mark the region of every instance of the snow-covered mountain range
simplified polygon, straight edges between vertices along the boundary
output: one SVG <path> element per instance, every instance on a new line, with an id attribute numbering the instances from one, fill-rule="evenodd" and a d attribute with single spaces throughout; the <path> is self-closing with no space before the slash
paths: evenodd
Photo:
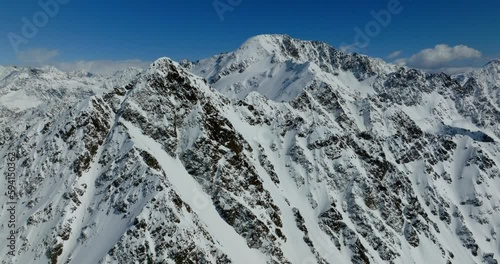
<path id="1" fill-rule="evenodd" d="M 178 63 L 163 57 L 144 70 L 131 69 L 106 77 L 83 72 L 63 73 L 54 68 L 35 69 L 0 67 L 0 173 L 6 174 L 9 153 L 15 153 L 16 182 L 18 191 L 16 257 L 7 256 L 9 248 L 0 247 L 1 263 L 370 263 L 497 263 L 500 255 L 500 110 L 500 61 L 493 61 L 480 70 L 452 77 L 393 65 L 363 55 L 343 53 L 325 43 L 297 40 L 285 35 L 262 35 L 249 39 L 238 50 L 196 62 L 184 61 Z M 0 196 L 0 234 L 8 234 L 7 196 Z M 7 185 L 0 185 L 1 193 L 7 193 Z"/>

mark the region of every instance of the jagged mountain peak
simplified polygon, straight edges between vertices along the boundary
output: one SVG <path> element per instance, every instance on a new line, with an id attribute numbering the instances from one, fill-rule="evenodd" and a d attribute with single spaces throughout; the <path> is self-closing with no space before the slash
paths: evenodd
<path id="1" fill-rule="evenodd" d="M 495 74 L 500 76 L 500 59 L 489 62 L 487 65 L 486 64 L 483 68 L 490 71 L 491 74 Z"/>
<path id="2" fill-rule="evenodd" d="M 170 68 L 176 68 L 181 66 L 178 63 L 167 57 L 163 57 L 158 59 L 152 63 L 150 65 L 145 71 L 145 73 L 150 74 L 158 74 L 164 77 L 167 76 L 168 72 Z"/>
<path id="3" fill-rule="evenodd" d="M 258 92 L 273 100 L 280 101 L 291 101 L 315 81 L 332 83 L 337 81 L 346 82 L 351 79 L 361 82 L 374 76 L 387 74 L 395 71 L 398 67 L 386 63 L 379 59 L 375 59 L 359 54 L 347 54 L 323 42 L 315 41 L 306 41 L 293 38 L 287 35 L 259 35 L 248 40 L 237 50 L 193 63 L 185 61 L 181 64 L 197 75 L 206 78 L 211 85 L 224 94 L 229 97 L 242 99 L 252 91 Z"/>
<path id="4" fill-rule="evenodd" d="M 261 34 L 253 36 L 249 38 L 244 42 L 247 43 L 254 42 L 269 41 L 281 41 L 284 39 L 293 39 L 290 35 L 284 34 L 274 34 L 271 33 L 267 34 Z"/>
<path id="5" fill-rule="evenodd" d="M 320 64 L 321 59 L 326 59 L 325 57 L 331 56 L 349 59 L 363 59 L 366 63 L 379 64 L 387 64 L 383 60 L 356 53 L 349 54 L 336 48 L 327 42 L 314 40 L 304 40 L 296 38 L 283 34 L 262 34 L 250 38 L 242 44 L 240 48 L 234 52 L 241 57 L 242 54 L 255 55 L 262 55 L 264 50 L 264 54 L 272 56 L 275 61 L 293 61 L 301 63 L 308 62 L 313 62 Z"/>
<path id="6" fill-rule="evenodd" d="M 493 60 L 487 63 L 482 69 L 484 71 L 491 75 L 496 75 L 500 76 L 500 59 L 495 59 L 497 60 Z"/>
<path id="7" fill-rule="evenodd" d="M 162 57 L 160 58 L 159 58 L 152 63 L 150 64 L 150 68 L 159 68 L 170 65 L 171 64 L 178 64 L 171 59 L 172 58 L 166 57 Z"/>
<path id="8" fill-rule="evenodd" d="M 290 37 L 289 35 L 271 34 L 261 34 L 263 35 L 258 35 L 250 38 L 243 43 L 239 49 L 239 50 L 254 49 L 256 48 L 265 50 L 270 53 L 274 53 L 275 52 L 280 51 L 281 47 L 284 43 L 296 42 L 296 43 L 300 42 L 304 42 L 304 41 Z"/>
<path id="9" fill-rule="evenodd" d="M 463 74 L 455 75 L 454 78 L 458 81 L 463 85 L 464 85 L 470 80 L 474 79 L 474 82 L 480 83 L 484 86 L 500 86 L 500 59 L 496 59 L 489 62 L 482 67 Z"/>
<path id="10" fill-rule="evenodd" d="M 487 63 L 486 66 L 491 65 L 500 65 L 500 57 L 499 59 L 495 59 Z"/>
<path id="11" fill-rule="evenodd" d="M 295 61 L 301 63 L 312 60 L 311 56 L 315 56 L 314 50 L 323 49 L 330 49 L 333 53 L 334 48 L 326 43 L 317 41 L 307 41 L 294 38 L 288 35 L 276 34 L 263 34 L 252 37 L 245 41 L 238 50 L 234 52 L 237 58 L 251 60 L 256 57 L 265 57 L 272 56 L 274 61 Z"/>
<path id="12" fill-rule="evenodd" d="M 191 79 L 202 79 L 199 77 L 194 75 L 179 63 L 174 61 L 166 56 L 155 61 L 145 70 L 139 75 L 143 78 L 158 78 L 182 85 L 191 82 Z"/>
<path id="13" fill-rule="evenodd" d="M 289 41 L 298 42 L 305 42 L 305 41 L 298 39 L 296 39 L 288 35 L 284 34 L 261 34 L 249 38 L 241 45 L 240 49 L 245 47 L 256 46 L 260 46 L 264 48 L 268 48 L 271 49 L 277 47 L 274 45 L 278 45 L 284 42 L 291 42 Z"/>

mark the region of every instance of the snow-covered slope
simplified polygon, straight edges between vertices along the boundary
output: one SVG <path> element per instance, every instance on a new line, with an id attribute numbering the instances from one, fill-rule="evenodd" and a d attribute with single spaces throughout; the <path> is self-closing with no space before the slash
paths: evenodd
<path id="1" fill-rule="evenodd" d="M 500 225 L 500 151 L 498 121 L 500 114 L 491 100 L 484 100 L 479 88 L 461 84 L 445 74 L 432 74 L 395 66 L 361 55 L 345 54 L 323 43 L 302 41 L 279 35 L 264 35 L 250 39 L 237 51 L 194 63 L 183 61 L 182 66 L 166 58 L 159 59 L 144 71 L 130 70 L 115 74 L 114 79 L 89 81 L 87 86 L 94 94 L 75 95 L 66 108 L 49 108 L 51 100 L 17 113 L 23 117 L 23 122 L 8 117 L 0 134 L 0 173 L 6 172 L 6 153 L 15 152 L 19 192 L 17 257 L 1 259 L 5 263 L 214 263 L 497 263 L 500 247 L 497 235 Z M 1 196 L 0 233 L 7 232 L 6 197 Z M 60 82 L 56 75 L 47 80 L 49 88 Z M 86 74 L 68 78 L 80 83 Z M 488 80 L 496 75 L 485 77 L 479 70 L 477 76 Z M 38 77 L 31 76 L 28 83 L 39 82 Z M 14 87 L 6 81 L 0 90 Z M 2 247 L 0 253 L 5 257 L 7 249 Z"/>

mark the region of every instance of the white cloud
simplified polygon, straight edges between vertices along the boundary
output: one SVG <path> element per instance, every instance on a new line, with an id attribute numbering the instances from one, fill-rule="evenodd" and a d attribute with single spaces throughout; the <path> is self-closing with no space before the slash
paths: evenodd
<path id="1" fill-rule="evenodd" d="M 393 59 L 400 56 L 402 53 L 402 52 L 400 49 L 399 51 L 391 52 L 393 53 L 389 54 L 387 58 L 392 59 Z"/>
<path id="2" fill-rule="evenodd" d="M 348 53 L 357 52 L 358 50 L 357 46 L 359 46 L 355 43 L 351 44 L 341 43 L 339 46 L 339 50 L 345 53 Z"/>
<path id="3" fill-rule="evenodd" d="M 427 69 L 435 69 L 453 67 L 469 66 L 476 60 L 482 58 L 482 53 L 479 51 L 464 45 L 459 45 L 452 47 L 446 44 L 440 44 L 430 49 L 425 49 L 416 54 L 413 55 L 409 58 L 396 60 L 396 63 L 416 68 Z"/>
<path id="4" fill-rule="evenodd" d="M 150 62 L 146 62 L 138 59 L 132 60 L 124 60 L 118 61 L 108 60 L 86 61 L 85 60 L 73 62 L 59 62 L 51 64 L 60 70 L 67 72 L 76 71 L 84 71 L 106 75 L 109 75 L 117 71 L 133 67 L 134 68 L 145 68 L 150 65 Z"/>
<path id="5" fill-rule="evenodd" d="M 59 51 L 57 50 L 50 50 L 41 48 L 38 48 L 34 49 L 29 49 L 24 51 L 20 51 L 17 55 L 18 60 L 23 64 L 26 64 L 32 66 L 40 66 L 47 63 L 59 55 Z"/>

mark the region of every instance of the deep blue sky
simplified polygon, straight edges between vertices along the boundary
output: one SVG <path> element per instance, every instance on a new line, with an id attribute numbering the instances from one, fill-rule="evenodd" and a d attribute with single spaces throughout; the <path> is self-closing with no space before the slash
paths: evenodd
<path id="1" fill-rule="evenodd" d="M 364 28 L 366 24 L 374 19 L 369 12 L 386 9 L 390 0 L 323 0 L 304 0 L 284 1 L 244 0 L 230 12 L 225 13 L 222 22 L 213 5 L 213 0 L 155 0 L 133 1 L 71 0 L 68 4 L 60 7 L 60 11 L 26 44 L 19 45 L 20 50 L 39 49 L 57 50 L 60 55 L 55 59 L 59 61 L 98 60 L 116 60 L 137 59 L 150 61 L 162 56 L 167 56 L 177 60 L 184 58 L 195 60 L 235 49 L 248 38 L 254 35 L 266 33 L 281 33 L 304 39 L 325 41 L 335 46 L 349 44 L 354 41 L 356 27 Z M 480 51 L 488 58 L 500 57 L 500 0 L 471 1 L 459 0 L 453 1 L 401 0 L 402 12 L 392 17 L 391 23 L 372 39 L 370 45 L 359 52 L 372 56 L 385 58 L 392 52 L 402 50 L 402 56 L 410 56 L 424 49 L 433 47 L 438 44 L 447 44 L 451 46 L 462 44 Z M 2 2 L 0 13 L 0 64 L 20 64 L 6 34 L 12 32 L 21 35 L 22 16 L 32 20 L 34 14 L 42 10 L 37 1 L 11 0 Z M 219 0 L 226 3 L 232 0 Z"/>

